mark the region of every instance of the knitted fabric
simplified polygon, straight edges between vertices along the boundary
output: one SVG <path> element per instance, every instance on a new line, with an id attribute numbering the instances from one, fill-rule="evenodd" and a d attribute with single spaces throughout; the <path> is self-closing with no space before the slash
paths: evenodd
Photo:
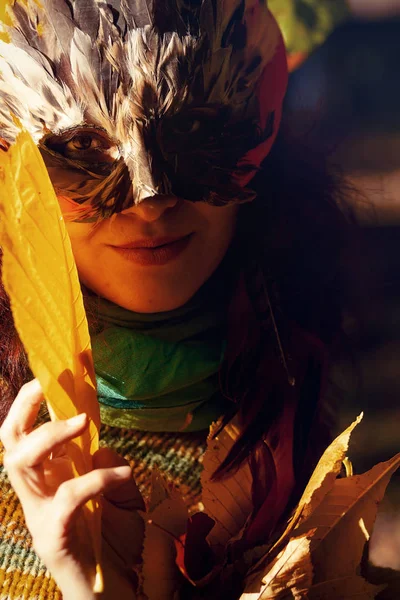
<path id="1" fill-rule="evenodd" d="M 136 481 L 145 499 L 149 489 L 152 469 L 157 468 L 165 478 L 178 487 L 188 506 L 194 508 L 199 498 L 200 492 L 201 457 L 204 452 L 206 433 L 147 433 L 102 425 L 100 433 L 100 445 L 112 448 L 129 461 Z M 61 600 L 62 596 L 50 574 L 33 549 L 31 537 L 26 527 L 22 508 L 17 497 L 12 488 L 3 466 L 3 448 L 0 442 L 0 600 Z"/>

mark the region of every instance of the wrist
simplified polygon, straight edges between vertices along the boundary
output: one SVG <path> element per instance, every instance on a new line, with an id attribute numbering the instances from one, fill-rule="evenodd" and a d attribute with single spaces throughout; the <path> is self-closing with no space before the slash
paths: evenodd
<path id="1" fill-rule="evenodd" d="M 102 566 L 104 585 L 104 590 L 101 594 L 93 592 L 94 584 L 94 578 L 87 578 L 82 572 L 81 568 L 78 564 L 76 568 L 68 568 L 65 564 L 64 568 L 50 569 L 51 574 L 62 594 L 63 600 L 115 600 L 115 598 L 123 598 L 123 600 L 136 600 L 137 597 L 135 591 L 137 579 L 135 573 L 127 569 L 123 572 L 107 562 L 103 562 Z"/>
<path id="2" fill-rule="evenodd" d="M 56 560 L 44 560 L 45 563 L 49 570 L 52 577 L 61 591 L 63 600 L 97 600 L 101 597 L 94 592 L 95 576 L 94 568 L 90 569 L 87 565 L 83 565 L 70 556 L 66 556 L 61 559 Z"/>

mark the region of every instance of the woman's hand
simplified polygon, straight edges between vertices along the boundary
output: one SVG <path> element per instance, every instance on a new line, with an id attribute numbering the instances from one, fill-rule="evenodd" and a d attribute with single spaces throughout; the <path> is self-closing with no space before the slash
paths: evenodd
<path id="1" fill-rule="evenodd" d="M 94 470 L 80 477 L 73 478 L 70 460 L 65 452 L 65 444 L 80 435 L 88 425 L 87 416 L 83 415 L 64 421 L 49 422 L 33 429 L 43 395 L 36 379 L 22 387 L 0 431 L 0 438 L 5 448 L 4 464 L 11 482 L 21 502 L 28 528 L 32 536 L 34 549 L 48 567 L 62 592 L 64 600 L 71 598 L 75 600 L 94 598 L 91 548 L 82 543 L 79 526 L 82 521 L 82 507 L 90 498 L 102 493 L 103 519 L 102 529 L 105 582 L 105 598 L 112 597 L 108 592 L 112 584 L 114 597 L 118 586 L 123 598 L 134 598 L 132 573 L 131 568 L 140 556 L 143 531 L 142 519 L 136 511 L 144 509 L 143 501 L 133 481 L 130 468 L 126 461 L 106 448 L 99 450 L 93 457 Z"/>

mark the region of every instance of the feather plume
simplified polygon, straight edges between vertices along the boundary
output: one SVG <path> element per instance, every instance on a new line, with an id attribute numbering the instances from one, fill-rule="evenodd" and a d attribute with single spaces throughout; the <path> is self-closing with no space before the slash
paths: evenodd
<path id="1" fill-rule="evenodd" d="M 38 143 L 50 131 L 56 135 L 88 123 L 104 132 L 118 149 L 118 158 L 124 161 L 132 182 L 131 204 L 141 202 L 146 196 L 163 193 L 172 193 L 193 201 L 204 201 L 217 205 L 234 202 L 246 202 L 254 198 L 254 193 L 236 182 L 257 170 L 257 158 L 241 161 L 249 152 L 269 139 L 276 128 L 270 126 L 273 118 L 260 128 L 260 104 L 254 89 L 264 69 L 274 57 L 280 38 L 279 30 L 264 3 L 257 0 L 203 0 L 187 3 L 182 0 L 164 0 L 158 3 L 147 0 L 42 0 L 16 0 L 9 9 L 13 25 L 5 27 L 12 42 L 0 44 L 0 136 L 12 143 L 17 133 L 11 114 L 17 116 Z M 99 207 L 94 218 L 103 218 L 126 207 L 126 201 L 110 193 L 101 207 L 95 198 L 86 200 Z M 200 127 L 191 131 L 190 122 L 200 122 Z M 87 171 L 96 172 L 96 165 L 88 165 Z M 68 198 L 68 189 L 62 189 L 60 194 Z M 227 109 L 222 120 L 221 109 Z"/>
<path id="2" fill-rule="evenodd" d="M 128 30 L 143 28 L 147 26 L 151 26 L 153 22 L 153 17 L 151 4 L 146 0 L 121 0 L 120 7 L 121 12 L 126 22 Z"/>
<path id="3" fill-rule="evenodd" d="M 68 59 L 71 43 L 75 29 L 74 16 L 69 2 L 65 0 L 42 0 L 43 2 L 41 11 L 37 13 L 36 18 L 38 22 L 43 24 L 43 32 L 41 39 L 44 46 L 43 51 L 47 53 L 53 61 L 57 64 Z"/>
<path id="4" fill-rule="evenodd" d="M 0 79 L 0 114 L 6 118 L 10 126 L 2 131 L 2 136 L 10 142 L 14 142 L 18 129 L 9 114 L 16 116 L 29 131 L 37 143 L 43 135 L 44 122 L 49 130 L 56 130 L 68 127 L 83 119 L 82 107 L 74 99 L 70 91 L 66 86 L 59 83 L 49 72 L 49 63 L 44 57 L 37 60 L 20 48 L 5 43 L 0 41 L 1 74 Z"/>
<path id="5" fill-rule="evenodd" d="M 137 83 L 150 85 L 161 93 L 160 103 L 163 110 L 179 111 L 182 105 L 193 100 L 187 90 L 199 65 L 203 68 L 203 98 L 224 103 L 233 102 L 236 110 L 242 109 L 251 95 L 250 82 L 256 80 L 264 66 L 271 60 L 278 42 L 278 28 L 273 26 L 266 7 L 257 0 L 221 2 L 214 0 L 204 0 L 189 9 L 179 0 L 169 0 L 158 4 L 158 17 L 150 2 L 126 0 L 109 3 L 92 0 L 46 0 L 40 5 L 31 0 L 26 4 L 20 0 L 16 0 L 11 9 L 13 24 L 9 31 L 12 42 L 11 47 L 22 49 L 28 54 L 27 46 L 37 51 L 30 55 L 44 72 L 42 79 L 51 75 L 58 84 L 61 79 L 77 105 L 89 105 L 88 98 L 97 98 L 96 106 L 105 104 L 108 110 L 101 120 L 88 109 L 86 116 L 109 131 L 113 123 L 107 123 L 107 117 L 115 116 L 124 125 L 124 111 L 115 110 L 116 103 L 124 105 L 123 99 L 137 93 Z M 110 64 L 110 57 L 118 55 L 124 58 L 123 68 L 113 77 L 116 66 L 115 60 Z M 170 34 L 159 33 L 162 17 L 167 15 L 171 29 Z M 54 130 L 53 119 L 49 118 L 53 108 L 49 102 L 44 120 L 49 129 Z M 236 39 L 238 30 L 243 30 L 247 43 L 244 48 Z M 11 86 L 19 75 L 14 72 L 11 78 L 9 73 L 1 75 Z M 0 58 L 12 66 L 12 55 L 1 53 Z M 36 134 L 38 115 L 34 110 L 31 118 Z M 89 52 L 82 67 L 82 48 Z M 76 85 L 82 78 L 82 71 L 86 72 L 84 85 Z M 102 85 L 103 75 L 108 72 L 107 85 Z M 124 82 L 122 98 L 120 92 L 120 81 Z M 113 17 L 121 33 L 118 37 Z M 143 110 L 143 100 L 139 97 L 138 102 Z M 72 56 L 80 59 L 71 64 Z M 90 39 L 91 44 L 83 43 L 84 39 Z M 40 56 L 47 57 L 45 64 Z M 184 86 L 184 94 L 178 92 Z M 8 138 L 15 136 L 15 130 Z"/>
<path id="6" fill-rule="evenodd" d="M 73 13 L 75 25 L 75 30 L 77 29 L 84 32 L 90 39 L 94 41 L 98 40 L 98 37 L 100 25 L 100 11 L 98 2 L 95 0 L 81 0 L 73 2 Z"/>

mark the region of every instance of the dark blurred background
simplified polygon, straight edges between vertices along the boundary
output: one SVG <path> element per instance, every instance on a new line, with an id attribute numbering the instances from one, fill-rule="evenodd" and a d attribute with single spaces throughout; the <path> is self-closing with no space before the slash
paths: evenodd
<path id="1" fill-rule="evenodd" d="M 362 0 L 357 0 L 357 18 L 351 17 L 337 26 L 324 43 L 312 52 L 305 62 L 292 73 L 286 104 L 291 117 L 313 142 L 330 151 L 332 163 L 339 164 L 349 182 L 363 193 L 352 193 L 352 204 L 360 228 L 359 257 L 348 256 L 350 294 L 359 290 L 352 290 L 352 269 L 362 268 L 367 284 L 363 305 L 363 327 L 348 330 L 353 356 L 344 356 L 335 366 L 332 377 L 341 391 L 339 403 L 339 429 L 345 429 L 360 412 L 364 410 L 364 419 L 354 434 L 350 454 L 356 472 L 362 472 L 400 452 L 400 110 L 400 16 L 387 18 L 387 13 L 400 14 L 399 2 L 390 2 L 366 0 L 368 19 L 364 19 Z M 381 507 L 372 541 L 372 557 L 377 563 L 400 570 L 400 472 L 394 477 Z M 385 15 L 379 15 L 379 4 Z"/>

